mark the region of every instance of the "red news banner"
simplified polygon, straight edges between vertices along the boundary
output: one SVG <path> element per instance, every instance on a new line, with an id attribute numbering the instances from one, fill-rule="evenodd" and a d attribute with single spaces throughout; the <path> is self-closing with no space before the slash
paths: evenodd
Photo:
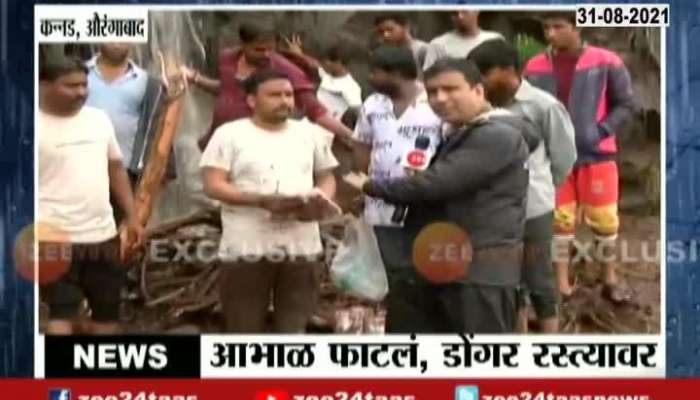
<path id="1" fill-rule="evenodd" d="M 700 388 L 700 380 L 637 380 L 633 379 L 617 380 L 607 379 L 585 380 L 498 380 L 492 379 L 478 380 L 407 380 L 403 379 L 379 380 L 302 379 L 296 380 L 263 379 L 247 380 L 198 380 L 192 379 L 130 380 L 5 380 L 0 385 L 3 390 L 2 398 L 65 400 L 288 400 L 531 400 L 632 400 L 697 399 Z"/>

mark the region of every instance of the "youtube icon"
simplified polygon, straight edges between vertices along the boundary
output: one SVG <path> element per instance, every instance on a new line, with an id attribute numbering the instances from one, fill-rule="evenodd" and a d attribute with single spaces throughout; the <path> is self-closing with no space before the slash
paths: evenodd
<path id="1" fill-rule="evenodd" d="M 265 390 L 263 391 L 259 391 L 256 393 L 255 400 L 289 400 L 289 392 L 282 390 Z"/>

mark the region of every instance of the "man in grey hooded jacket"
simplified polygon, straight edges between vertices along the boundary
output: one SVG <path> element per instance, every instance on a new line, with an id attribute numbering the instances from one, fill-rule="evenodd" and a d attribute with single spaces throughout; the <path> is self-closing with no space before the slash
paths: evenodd
<path id="1" fill-rule="evenodd" d="M 565 107 L 552 95 L 531 85 L 521 77 L 521 67 L 517 50 L 513 45 L 502 40 L 489 40 L 473 49 L 468 58 L 476 63 L 482 75 L 487 97 L 493 105 L 505 108 L 531 121 L 541 139 L 540 145 L 531 154 L 528 161 L 530 175 L 525 233 L 525 253 L 523 267 L 523 283 L 528 292 L 540 324 L 540 330 L 547 334 L 558 332 L 557 300 L 551 253 L 556 187 L 562 183 L 573 167 L 577 156 L 573 124 Z M 527 313 L 523 302 L 520 309 L 518 331 L 527 333 Z"/>

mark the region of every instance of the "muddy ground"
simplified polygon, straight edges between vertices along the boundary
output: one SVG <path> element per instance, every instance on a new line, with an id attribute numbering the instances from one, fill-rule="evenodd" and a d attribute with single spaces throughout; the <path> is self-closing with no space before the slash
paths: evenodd
<path id="1" fill-rule="evenodd" d="M 619 250 L 629 260 L 619 266 L 619 275 L 623 283 L 627 284 L 633 292 L 633 299 L 629 303 L 617 305 L 603 299 L 601 295 L 602 286 L 600 282 L 601 266 L 596 263 L 578 263 L 575 267 L 572 275 L 576 277 L 579 288 L 574 296 L 562 306 L 561 319 L 561 327 L 563 332 L 576 333 L 656 333 L 660 331 L 661 282 L 660 259 L 660 220 L 658 216 L 636 216 L 622 214 L 621 219 L 621 227 L 619 239 Z M 584 228 L 579 231 L 579 237 L 590 240 L 591 236 Z"/>

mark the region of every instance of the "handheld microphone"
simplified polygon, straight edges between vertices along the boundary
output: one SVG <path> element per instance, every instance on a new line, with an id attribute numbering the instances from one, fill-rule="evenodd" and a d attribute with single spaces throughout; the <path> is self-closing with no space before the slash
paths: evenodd
<path id="1" fill-rule="evenodd" d="M 401 160 L 401 165 L 408 170 L 407 172 L 420 171 L 425 170 L 428 166 L 429 161 L 427 151 L 430 145 L 430 138 L 427 136 L 418 136 L 415 141 L 414 149 L 408 152 Z"/>
<path id="2" fill-rule="evenodd" d="M 423 171 L 428 167 L 429 161 L 427 150 L 430 145 L 430 138 L 427 136 L 419 136 L 415 138 L 414 149 L 408 152 L 401 160 L 401 165 L 407 170 L 407 174 L 411 175 L 417 171 Z M 408 209 L 406 205 L 397 205 L 391 219 L 392 223 L 401 223 L 406 216 Z"/>

